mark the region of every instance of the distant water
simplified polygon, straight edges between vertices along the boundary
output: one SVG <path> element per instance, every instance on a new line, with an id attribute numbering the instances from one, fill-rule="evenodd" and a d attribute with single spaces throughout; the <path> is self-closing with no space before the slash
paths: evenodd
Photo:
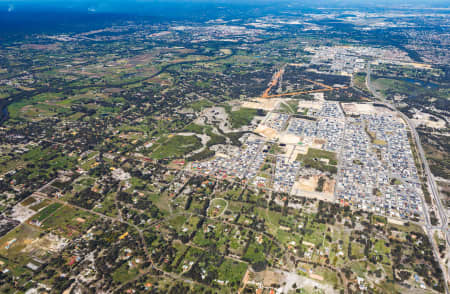
<path id="1" fill-rule="evenodd" d="M 423 87 L 435 88 L 439 87 L 439 85 L 431 82 L 427 82 L 420 80 L 413 79 L 409 78 L 401 78 L 400 80 L 410 83 L 418 84 Z"/>
<path id="2" fill-rule="evenodd" d="M 0 99 L 0 106 L 1 110 L 0 115 L 0 125 L 9 118 L 9 113 L 7 108 L 9 104 L 8 102 L 7 104 L 6 98 L 4 102 L 3 103 Z"/>
<path id="3" fill-rule="evenodd" d="M 86 12 L 42 12 L 30 11 L 14 12 L 0 11 L 0 39 L 10 39 L 12 38 L 19 39 L 25 35 L 40 33 L 56 34 L 59 33 L 76 33 L 103 27 L 109 25 L 122 21 L 130 19 L 130 17 L 120 14 L 94 14 Z"/>

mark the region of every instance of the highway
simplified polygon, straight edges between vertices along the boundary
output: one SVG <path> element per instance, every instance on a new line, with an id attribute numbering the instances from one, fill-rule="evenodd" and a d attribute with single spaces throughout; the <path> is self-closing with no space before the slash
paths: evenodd
<path id="1" fill-rule="evenodd" d="M 425 222 L 425 229 L 433 248 L 433 252 L 435 257 L 438 261 L 443 272 L 445 283 L 445 289 L 447 294 L 450 294 L 448 285 L 450 270 L 450 261 L 447 265 L 447 271 L 445 271 L 445 265 L 440 257 L 438 247 L 435 240 L 433 232 L 434 229 L 441 230 L 447 242 L 447 248 L 450 247 L 450 231 L 448 227 L 448 220 L 446 212 L 440 200 L 438 189 L 428 164 L 418 133 L 415 128 L 415 126 L 405 114 L 397 110 L 395 106 L 385 101 L 385 99 L 372 88 L 370 74 L 371 74 L 370 63 L 369 63 L 367 68 L 366 77 L 366 87 L 378 101 L 376 102 L 386 106 L 396 111 L 408 125 L 411 131 L 411 134 L 418 152 L 423 169 L 427 179 L 427 184 L 431 191 L 432 201 L 437 209 L 440 223 L 441 226 L 432 226 L 430 220 L 429 209 L 423 196 L 422 199 L 423 211 Z M 432 208 L 433 204 L 431 204 Z"/>

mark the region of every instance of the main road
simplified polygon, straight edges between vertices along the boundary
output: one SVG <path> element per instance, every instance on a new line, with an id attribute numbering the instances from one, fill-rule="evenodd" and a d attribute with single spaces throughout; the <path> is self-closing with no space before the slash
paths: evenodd
<path id="1" fill-rule="evenodd" d="M 447 247 L 450 247 L 450 231 L 448 227 L 448 218 L 446 212 L 441 203 L 437 186 L 428 164 L 418 133 L 415 128 L 415 126 L 405 114 L 397 110 L 395 106 L 385 101 L 384 97 L 378 93 L 372 88 L 370 75 L 371 75 L 370 63 L 368 63 L 366 75 L 366 87 L 378 101 L 376 102 L 384 105 L 397 112 L 407 124 L 411 131 L 412 139 L 414 140 L 423 169 L 427 179 L 427 183 L 432 195 L 434 204 L 438 211 L 441 226 L 437 228 L 440 229 L 445 237 L 447 243 Z M 434 228 L 431 224 L 429 216 L 429 210 L 427 205 L 425 199 L 422 199 L 423 208 L 423 212 L 425 220 L 425 228 L 433 248 L 433 252 L 442 269 L 444 277 L 446 293 L 449 294 L 448 284 L 450 271 L 450 261 L 447 265 L 447 275 L 445 272 L 445 266 L 442 265 L 437 244 L 434 238 L 433 231 Z M 432 208 L 433 204 L 431 204 Z"/>

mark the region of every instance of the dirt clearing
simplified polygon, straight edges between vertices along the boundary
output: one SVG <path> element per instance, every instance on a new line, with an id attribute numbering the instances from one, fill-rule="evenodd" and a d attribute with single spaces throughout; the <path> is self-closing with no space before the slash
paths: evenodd
<path id="1" fill-rule="evenodd" d="M 253 131 L 269 139 L 273 139 L 278 138 L 278 133 L 276 130 L 266 126 L 260 125 Z"/>
<path id="2" fill-rule="evenodd" d="M 282 99 L 272 99 L 256 98 L 250 101 L 246 101 L 242 103 L 242 107 L 246 108 L 257 109 L 261 109 L 267 111 L 272 111 L 278 107 L 278 105 Z"/>

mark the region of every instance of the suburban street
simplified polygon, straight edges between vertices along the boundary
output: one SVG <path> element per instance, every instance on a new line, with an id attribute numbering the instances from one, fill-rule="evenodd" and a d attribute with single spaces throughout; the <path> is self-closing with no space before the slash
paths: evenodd
<path id="1" fill-rule="evenodd" d="M 424 214 L 425 222 L 424 227 L 426 231 L 433 248 L 433 252 L 441 267 L 444 273 L 446 293 L 449 293 L 448 282 L 450 279 L 450 262 L 445 265 L 443 260 L 440 257 L 438 248 L 434 236 L 434 230 L 441 230 L 447 242 L 447 247 L 450 247 L 450 232 L 448 226 L 447 216 L 439 197 L 439 192 L 430 169 L 418 134 L 414 125 L 405 114 L 397 110 L 395 106 L 385 101 L 384 97 L 376 92 L 371 85 L 370 73 L 371 75 L 370 64 L 368 64 L 366 79 L 366 85 L 369 90 L 376 99 L 380 100 L 381 103 L 397 112 L 408 125 L 409 127 L 419 154 L 422 165 L 427 178 L 427 186 L 430 188 L 432 196 L 432 208 L 433 206 L 433 202 L 438 211 L 440 227 L 432 226 L 430 220 L 429 208 L 424 198 L 422 202 L 424 209 Z M 446 266 L 448 270 L 444 270 Z"/>

